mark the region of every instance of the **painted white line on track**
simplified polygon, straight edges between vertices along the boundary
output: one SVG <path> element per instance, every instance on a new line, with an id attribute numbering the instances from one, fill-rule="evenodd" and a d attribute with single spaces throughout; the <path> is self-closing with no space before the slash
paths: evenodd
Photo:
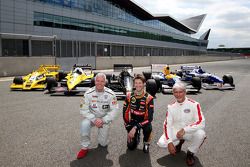
<path id="1" fill-rule="evenodd" d="M 0 78 L 0 82 L 10 81 L 13 80 L 14 77 L 2 77 L 4 78 Z"/>

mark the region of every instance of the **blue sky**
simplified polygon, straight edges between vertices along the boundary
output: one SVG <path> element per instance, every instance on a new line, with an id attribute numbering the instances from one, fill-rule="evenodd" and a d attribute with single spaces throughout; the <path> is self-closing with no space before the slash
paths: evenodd
<path id="1" fill-rule="evenodd" d="M 207 15 L 198 33 L 192 36 L 196 38 L 198 37 L 210 28 L 211 28 L 211 31 L 209 39 L 209 43 L 208 48 L 218 48 L 219 45 L 225 45 L 226 48 L 233 47 L 250 47 L 250 1 L 248 0 L 198 0 L 132 0 L 141 6 L 152 14 L 164 14 L 169 15 L 173 17 L 178 20 L 181 20 L 198 15 L 207 14 Z"/>

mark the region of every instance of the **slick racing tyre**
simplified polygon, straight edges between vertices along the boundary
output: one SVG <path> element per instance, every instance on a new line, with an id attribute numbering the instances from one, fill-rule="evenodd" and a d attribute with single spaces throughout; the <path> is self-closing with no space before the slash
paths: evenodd
<path id="1" fill-rule="evenodd" d="M 94 87 L 95 85 L 95 78 L 93 78 L 95 77 L 91 78 L 91 82 L 90 87 Z"/>
<path id="2" fill-rule="evenodd" d="M 177 70 L 176 75 L 181 77 L 182 79 L 183 76 L 183 72 L 182 71 L 178 71 Z"/>
<path id="3" fill-rule="evenodd" d="M 13 83 L 16 84 L 23 84 L 23 80 L 22 77 L 18 76 L 20 77 L 16 77 L 13 79 Z"/>
<path id="4" fill-rule="evenodd" d="M 151 79 L 152 75 L 152 73 L 150 72 L 142 72 L 146 80 L 146 81 L 150 79 Z"/>
<path id="5" fill-rule="evenodd" d="M 192 77 L 191 83 L 192 81 L 192 86 L 198 90 L 198 92 L 201 88 L 202 83 L 201 85 L 201 79 L 198 77 Z"/>
<path id="6" fill-rule="evenodd" d="M 224 74 L 223 79 L 224 84 L 227 83 L 233 86 L 234 85 L 233 81 L 234 83 L 233 78 L 231 75 L 225 75 Z"/>
<path id="7" fill-rule="evenodd" d="M 111 83 L 111 80 L 113 76 L 112 74 L 106 74 L 106 78 L 107 82 L 106 85 Z"/>
<path id="8" fill-rule="evenodd" d="M 59 71 L 58 76 L 58 81 L 61 81 L 63 78 L 64 80 L 67 75 L 67 73 L 63 71 Z"/>
<path id="9" fill-rule="evenodd" d="M 157 89 L 157 85 L 155 80 L 154 79 L 150 79 L 146 81 L 146 90 L 151 96 L 155 97 L 156 94 L 158 90 Z"/>
<path id="10" fill-rule="evenodd" d="M 162 84 L 159 77 L 155 76 L 157 77 L 152 78 L 155 80 L 157 87 L 157 92 L 161 92 L 162 88 Z"/>
<path id="11" fill-rule="evenodd" d="M 47 79 L 46 77 L 47 82 L 47 86 L 46 89 L 50 92 L 48 93 L 52 93 L 52 89 L 55 87 L 57 87 L 57 85 L 58 85 L 56 80 L 55 79 L 55 78 L 48 77 Z"/>

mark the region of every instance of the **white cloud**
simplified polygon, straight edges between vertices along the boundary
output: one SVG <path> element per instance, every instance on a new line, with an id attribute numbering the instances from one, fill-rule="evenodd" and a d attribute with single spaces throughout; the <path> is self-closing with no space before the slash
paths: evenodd
<path id="1" fill-rule="evenodd" d="M 204 21 L 198 33 L 193 36 L 198 37 L 210 28 L 211 28 L 211 31 L 209 39 L 209 43 L 208 48 L 217 48 L 219 44 L 223 44 L 227 47 L 250 47 L 250 1 L 242 0 L 236 0 L 238 1 L 230 0 L 220 0 L 222 1 L 214 0 L 157 0 L 152 1 L 140 0 L 133 0 L 140 5 L 148 11 L 153 14 L 168 14 L 178 20 L 182 20 L 190 17 L 202 14 L 208 14 Z"/>

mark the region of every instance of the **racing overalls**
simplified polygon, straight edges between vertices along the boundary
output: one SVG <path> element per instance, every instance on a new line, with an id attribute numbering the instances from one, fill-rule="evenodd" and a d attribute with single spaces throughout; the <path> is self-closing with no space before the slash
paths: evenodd
<path id="1" fill-rule="evenodd" d="M 172 142 L 175 146 L 179 143 L 179 139 L 176 136 L 177 132 L 183 128 L 185 132 L 183 139 L 191 142 L 191 145 L 187 149 L 193 153 L 196 153 L 201 145 L 202 145 L 206 137 L 205 130 L 204 132 L 205 124 L 205 119 L 201 110 L 200 104 L 197 102 L 191 99 L 186 97 L 183 103 L 178 103 L 177 101 L 169 105 L 168 104 L 168 109 L 164 123 L 163 128 L 163 134 L 160 138 L 157 144 L 161 147 L 165 148 L 169 146 L 167 145 Z"/>
<path id="2" fill-rule="evenodd" d="M 110 89 L 105 87 L 103 92 L 97 92 L 94 85 L 94 87 L 90 88 L 87 92 L 86 91 L 80 105 L 80 112 L 84 118 L 81 123 L 81 144 L 83 148 L 88 148 L 90 145 L 90 133 L 91 127 L 95 126 L 94 125 L 94 122 L 96 118 L 100 118 L 102 119 L 104 123 L 102 127 L 98 129 L 98 141 L 100 145 L 105 146 L 108 144 L 108 133 L 110 125 L 110 123 L 114 120 L 118 113 L 118 106 L 117 99 L 114 92 Z"/>
<path id="3" fill-rule="evenodd" d="M 144 138 L 143 137 L 144 144 L 149 144 L 151 139 L 152 125 L 151 123 L 153 119 L 154 105 L 153 101 L 153 97 L 147 93 L 143 93 L 140 97 L 134 95 L 134 93 L 128 93 L 124 102 L 123 111 L 123 116 L 125 127 L 128 133 L 129 133 L 131 129 L 135 126 L 137 127 L 136 131 L 135 136 L 132 140 L 132 142 L 128 143 L 128 148 L 132 149 L 136 148 L 139 142 L 140 131 L 142 128 L 143 132 Z"/>

